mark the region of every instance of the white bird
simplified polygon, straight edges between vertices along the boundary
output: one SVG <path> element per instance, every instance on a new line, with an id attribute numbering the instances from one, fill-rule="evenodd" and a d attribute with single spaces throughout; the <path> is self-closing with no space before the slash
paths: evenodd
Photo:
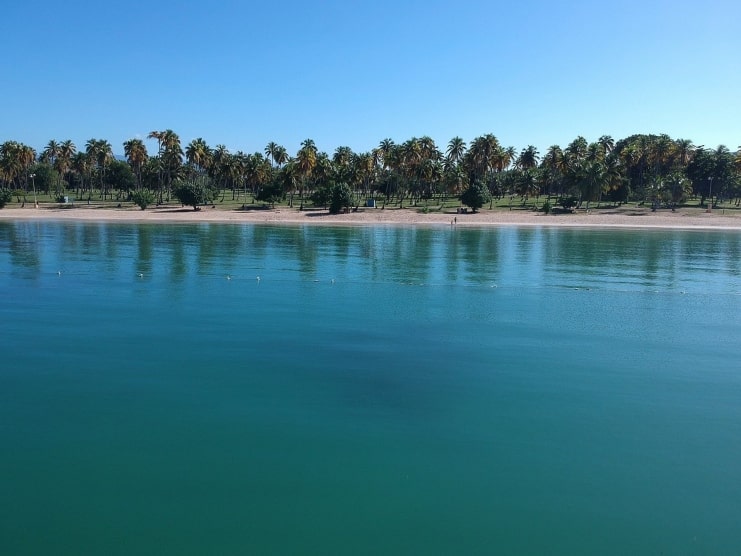
<path id="1" fill-rule="evenodd" d="M 261 278 L 260 276 L 257 276 L 256 279 L 258 282 L 262 279 Z"/>
<path id="2" fill-rule="evenodd" d="M 226 279 L 229 280 L 231 280 L 231 276 L 230 275 L 226 275 Z"/>
<path id="3" fill-rule="evenodd" d="M 57 272 L 58 276 L 61 276 L 62 272 L 60 271 Z"/>
<path id="4" fill-rule="evenodd" d="M 144 274 L 143 276 L 143 273 L 138 273 L 138 276 L 139 278 L 143 278 Z"/>

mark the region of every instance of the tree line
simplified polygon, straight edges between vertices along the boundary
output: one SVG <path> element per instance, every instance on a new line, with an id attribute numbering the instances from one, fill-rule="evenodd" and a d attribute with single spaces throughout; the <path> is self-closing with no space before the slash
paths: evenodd
<path id="1" fill-rule="evenodd" d="M 92 138 L 79 150 L 73 142 L 51 140 L 40 153 L 21 143 L 9 140 L 0 145 L 0 187 L 9 195 L 26 196 L 33 191 L 59 196 L 72 191 L 78 198 L 132 200 L 141 205 L 169 202 L 172 196 L 194 207 L 231 194 L 231 199 L 272 204 L 328 206 L 334 213 L 373 198 L 385 205 L 404 207 L 426 200 L 458 198 L 475 209 L 502 197 L 526 199 L 555 198 L 565 206 L 596 202 L 621 203 L 635 201 L 679 205 L 691 198 L 700 199 L 700 205 L 719 199 L 741 204 L 741 147 L 733 153 L 723 144 L 714 149 L 695 145 L 688 139 L 673 139 L 667 135 L 637 134 L 617 141 L 606 135 L 591 143 L 580 136 L 564 147 L 553 145 L 541 154 L 533 145 L 519 150 L 503 146 L 493 134 L 479 136 L 469 143 L 456 136 L 442 149 L 429 137 L 415 137 L 399 144 L 386 138 L 369 152 L 355 152 L 347 146 L 337 147 L 332 155 L 318 150 L 313 140 L 307 138 L 292 157 L 283 146 L 270 141 L 261 153 L 230 152 L 223 144 L 211 148 L 201 137 L 183 147 L 175 131 L 152 131 L 147 138 L 157 140 L 157 152 L 149 153 L 142 138 L 123 142 L 125 161 L 116 159 L 109 141 Z"/>

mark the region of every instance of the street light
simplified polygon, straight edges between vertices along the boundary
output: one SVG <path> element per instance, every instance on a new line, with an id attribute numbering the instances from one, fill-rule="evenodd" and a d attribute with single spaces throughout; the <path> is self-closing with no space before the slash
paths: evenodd
<path id="1" fill-rule="evenodd" d="M 37 199 L 35 187 L 35 179 L 36 175 L 37 174 L 33 173 L 28 176 L 31 178 L 34 192 L 34 204 L 35 208 L 38 208 L 38 204 Z"/>
<path id="2" fill-rule="evenodd" d="M 706 212 L 711 214 L 712 210 L 712 204 L 713 206 L 712 199 L 712 184 L 714 177 L 710 176 L 712 177 L 709 177 L 710 184 L 709 191 L 709 203 Z"/>

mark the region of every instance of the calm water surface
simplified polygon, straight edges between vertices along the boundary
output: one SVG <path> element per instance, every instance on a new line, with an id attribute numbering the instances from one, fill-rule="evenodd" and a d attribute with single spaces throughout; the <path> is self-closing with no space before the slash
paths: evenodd
<path id="1" fill-rule="evenodd" d="M 0 551 L 4 554 L 520 554 L 731 554 L 741 545 L 741 233 L 541 229 L 351 228 L 2 222 L 0 226 L 0 455 Z"/>

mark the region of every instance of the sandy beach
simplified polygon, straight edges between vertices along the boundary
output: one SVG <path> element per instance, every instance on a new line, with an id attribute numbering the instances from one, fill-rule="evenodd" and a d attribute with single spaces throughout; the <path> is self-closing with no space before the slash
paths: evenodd
<path id="1" fill-rule="evenodd" d="M 527 210 L 482 210 L 477 213 L 456 214 L 455 210 L 424 213 L 415 208 L 406 209 L 388 208 L 368 208 L 346 214 L 331 215 L 325 210 L 301 210 L 282 207 L 267 210 L 262 208 L 229 210 L 206 206 L 198 211 L 178 206 L 157 207 L 143 211 L 136 208 L 116 208 L 81 205 L 61 208 L 58 204 L 39 207 L 7 208 L 0 210 L 0 220 L 38 219 L 68 221 L 131 222 L 202 222 L 322 225 L 361 225 L 484 226 L 522 226 L 650 228 L 703 229 L 741 230 L 741 215 L 733 214 L 726 215 L 719 209 L 709 213 L 697 208 L 679 209 L 675 212 L 666 209 L 653 212 L 644 207 L 626 206 L 615 209 L 598 209 L 567 214 L 545 214 Z"/>

